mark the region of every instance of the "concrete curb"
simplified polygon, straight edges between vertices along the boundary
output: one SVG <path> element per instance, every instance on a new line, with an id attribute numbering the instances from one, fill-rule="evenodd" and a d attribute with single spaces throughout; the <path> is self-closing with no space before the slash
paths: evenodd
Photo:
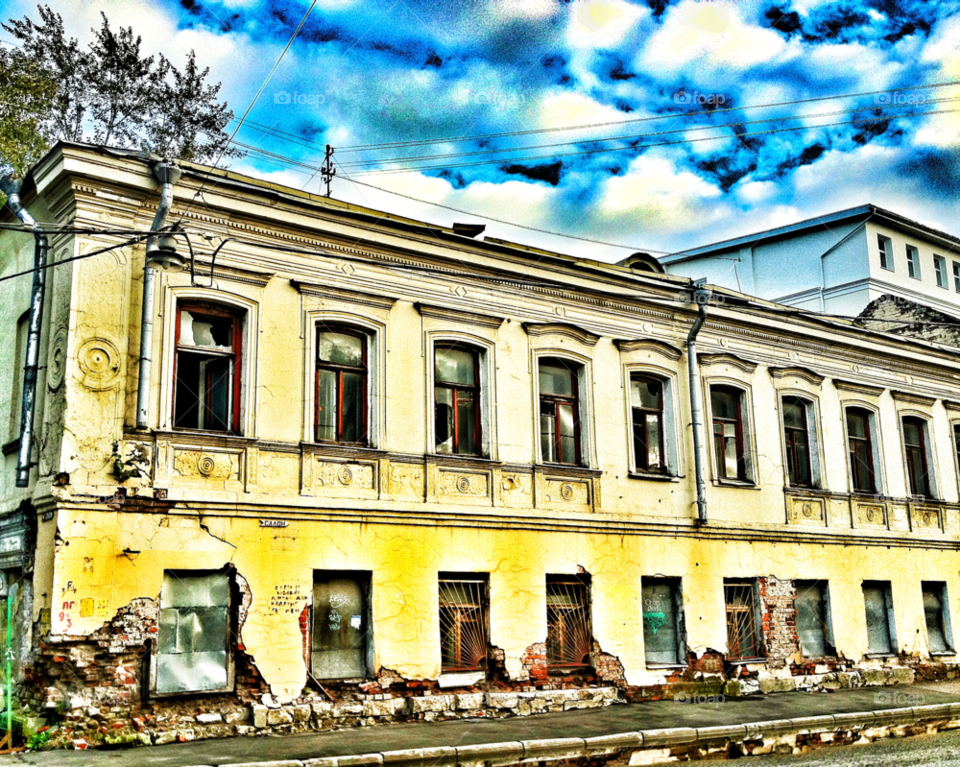
<path id="1" fill-rule="evenodd" d="M 305 760 L 289 760 L 220 764 L 215 767 L 399 767 L 403 765 L 471 765 L 492 761 L 503 765 L 535 758 L 543 760 L 575 758 L 593 756 L 599 752 L 636 751 L 727 740 L 739 741 L 793 734 L 855 730 L 936 720 L 944 722 L 960 719 L 960 702 L 914 707 L 795 718 L 700 728 L 684 727 L 646 730 L 585 738 L 560 738 L 388 751 L 377 753 L 316 758 Z M 191 767 L 214 767 L 210 765 L 195 765 Z"/>

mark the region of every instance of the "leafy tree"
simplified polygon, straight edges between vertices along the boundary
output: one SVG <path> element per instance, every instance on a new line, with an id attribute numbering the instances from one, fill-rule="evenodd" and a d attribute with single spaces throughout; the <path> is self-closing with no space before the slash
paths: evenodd
<path id="1" fill-rule="evenodd" d="M 67 36 L 62 17 L 47 6 L 38 6 L 39 23 L 27 17 L 0 25 L 21 44 L 19 49 L 0 52 L 0 159 L 22 173 L 56 140 L 87 142 L 150 151 L 175 159 L 209 162 L 221 156 L 238 157 L 244 153 L 230 146 L 224 129 L 234 115 L 217 97 L 222 85 L 206 83 L 210 68 L 200 69 L 192 50 L 182 71 L 163 56 L 145 56 L 141 50 L 141 37 L 130 28 L 112 29 L 105 14 L 92 42 L 84 49 L 75 38 Z"/>

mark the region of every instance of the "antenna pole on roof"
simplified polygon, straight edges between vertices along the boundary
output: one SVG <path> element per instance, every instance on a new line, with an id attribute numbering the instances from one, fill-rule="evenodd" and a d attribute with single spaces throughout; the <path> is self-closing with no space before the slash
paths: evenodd
<path id="1" fill-rule="evenodd" d="M 333 178 L 336 174 L 336 170 L 333 166 L 332 156 L 335 150 L 331 145 L 326 145 L 324 161 L 321 170 L 322 181 L 326 186 L 325 197 L 331 197 L 331 185 Z"/>

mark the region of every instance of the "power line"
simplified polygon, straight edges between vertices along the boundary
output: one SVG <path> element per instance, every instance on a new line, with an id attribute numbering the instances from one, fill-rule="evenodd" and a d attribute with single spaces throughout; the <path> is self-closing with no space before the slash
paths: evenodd
<path id="1" fill-rule="evenodd" d="M 142 235 L 116 245 L 110 246 L 88 253 L 64 259 L 54 262 L 47 262 L 41 269 L 48 269 L 60 265 L 96 256 L 120 248 L 136 244 L 146 239 L 146 235 Z M 33 268 L 9 275 L 0 277 L 0 283 L 9 280 L 36 272 L 38 268 L 34 267 Z"/>
<path id="2" fill-rule="evenodd" d="M 835 95 L 735 107 L 724 107 L 707 112 L 699 111 L 679 112 L 625 120 L 549 128 L 532 129 L 455 137 L 425 139 L 409 141 L 349 146 L 337 149 L 342 153 L 347 152 L 425 145 L 440 143 L 449 143 L 503 137 L 588 129 L 616 125 L 623 125 L 675 117 L 700 116 L 704 114 L 714 114 L 751 109 L 759 109 L 793 105 L 896 92 L 928 89 L 960 85 L 960 81 L 948 81 L 937 83 Z"/>
<path id="3" fill-rule="evenodd" d="M 421 166 L 396 169 L 386 169 L 360 172 L 360 175 L 385 175 L 433 170 L 444 170 L 504 163 L 508 161 L 512 163 L 554 159 L 558 157 L 572 157 L 614 152 L 626 152 L 660 146 L 666 146 L 732 138 L 739 139 L 749 136 L 766 135 L 802 130 L 807 130 L 859 123 L 869 123 L 905 117 L 912 117 L 933 114 L 955 113 L 959 110 L 938 110 L 891 115 L 875 118 L 867 118 L 836 122 L 810 126 L 802 126 L 740 133 L 731 137 L 722 135 L 671 141 L 654 142 L 627 147 L 619 147 L 585 150 L 576 152 L 560 153 L 507 159 L 502 158 L 464 163 Z"/>
<path id="4" fill-rule="evenodd" d="M 601 142 L 630 140 L 648 137 L 715 129 L 740 127 L 753 124 L 794 120 L 806 120 L 848 114 L 856 110 L 840 110 L 802 115 L 789 115 L 751 120 L 681 128 L 647 133 L 623 135 L 564 142 L 497 149 L 493 148 L 461 153 L 425 155 L 371 159 L 343 163 L 344 168 L 356 168 L 391 162 L 411 162 L 419 160 L 446 159 L 454 159 L 462 157 L 480 156 L 498 153 L 551 148 Z M 948 98 L 931 100 L 928 104 L 951 103 L 960 101 L 960 95 Z M 903 105 L 891 105 L 887 107 L 876 107 L 879 111 L 888 108 L 903 108 Z"/>

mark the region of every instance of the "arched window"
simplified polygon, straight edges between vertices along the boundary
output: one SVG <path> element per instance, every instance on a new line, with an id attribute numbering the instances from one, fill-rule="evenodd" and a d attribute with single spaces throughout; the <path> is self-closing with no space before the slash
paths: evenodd
<path id="1" fill-rule="evenodd" d="M 635 464 L 635 469 L 640 472 L 663 473 L 667 472 L 665 448 L 664 389 L 664 382 L 659 379 L 633 372 L 630 378 L 631 403 Z"/>
<path id="2" fill-rule="evenodd" d="M 782 401 L 784 430 L 784 437 L 786 445 L 786 460 L 789 485 L 795 487 L 813 487 L 813 479 L 811 453 L 811 441 L 809 429 L 811 403 L 796 397 L 784 397 Z"/>
<path id="3" fill-rule="evenodd" d="M 877 487 L 875 473 L 875 460 L 873 444 L 873 414 L 867 409 L 851 407 L 846 410 L 847 425 L 852 487 L 855 492 L 872 493 L 877 492 Z"/>
<path id="4" fill-rule="evenodd" d="M 467 455 L 479 455 L 482 450 L 480 403 L 481 398 L 480 353 L 473 348 L 461 345 L 445 344 L 435 346 L 435 448 L 438 453 L 449 453 Z"/>
<path id="5" fill-rule="evenodd" d="M 173 407 L 175 428 L 193 429 L 240 433 L 240 416 L 243 312 L 216 305 L 181 303 L 177 310 L 176 327 L 175 381 Z"/>
<path id="6" fill-rule="evenodd" d="M 745 450 L 743 402 L 743 392 L 737 388 L 725 386 L 710 386 L 716 464 L 719 477 L 725 479 L 747 480 L 747 464 Z"/>
<path id="7" fill-rule="evenodd" d="M 929 447 L 927 437 L 927 422 L 922 418 L 907 416 L 902 419 L 903 438 L 906 461 L 906 466 L 909 489 L 912 495 L 930 499 L 933 495 L 927 456 Z"/>
<path id="8" fill-rule="evenodd" d="M 318 325 L 317 330 L 315 398 L 315 438 L 317 442 L 332 442 L 354 444 L 368 444 L 368 339 L 365 333 L 346 327 Z"/>
<path id="9" fill-rule="evenodd" d="M 540 427 L 542 460 L 547 463 L 557 463 L 577 465 L 582 463 L 579 395 L 579 365 L 555 358 L 542 358 L 539 364 Z"/>

